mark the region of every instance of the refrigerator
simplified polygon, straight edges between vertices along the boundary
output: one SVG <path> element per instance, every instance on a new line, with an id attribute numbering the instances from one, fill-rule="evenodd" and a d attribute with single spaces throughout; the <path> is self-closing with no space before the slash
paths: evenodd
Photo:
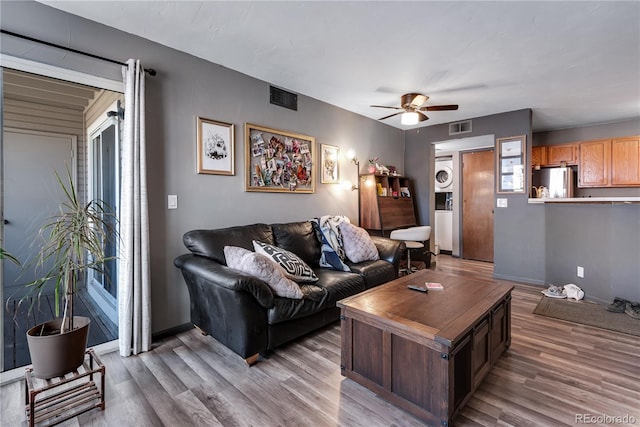
<path id="1" fill-rule="evenodd" d="M 537 197 L 537 191 L 541 186 L 547 188 L 549 198 L 571 198 L 574 194 L 574 185 L 577 172 L 571 167 L 554 167 L 550 168 L 543 168 L 533 171 L 531 197 Z"/>

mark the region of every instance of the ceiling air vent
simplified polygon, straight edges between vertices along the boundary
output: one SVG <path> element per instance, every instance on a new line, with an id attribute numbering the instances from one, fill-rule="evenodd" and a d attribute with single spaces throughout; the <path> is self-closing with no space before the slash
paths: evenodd
<path id="1" fill-rule="evenodd" d="M 467 120 L 465 121 L 457 122 L 449 124 L 449 135 L 454 135 L 466 133 L 470 133 L 472 130 L 472 122 L 471 120 Z"/>
<path id="2" fill-rule="evenodd" d="M 293 93 L 271 86 L 270 87 L 270 103 L 279 106 L 296 111 L 297 111 L 297 94 Z"/>

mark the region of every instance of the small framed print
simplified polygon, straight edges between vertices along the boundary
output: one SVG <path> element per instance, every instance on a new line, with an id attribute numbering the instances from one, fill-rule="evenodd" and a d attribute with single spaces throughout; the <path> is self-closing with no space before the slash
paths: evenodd
<path id="1" fill-rule="evenodd" d="M 335 184 L 339 183 L 339 147 L 325 144 L 321 144 L 321 162 L 322 166 L 321 179 L 321 183 L 331 184 Z"/>
<path id="2" fill-rule="evenodd" d="M 197 117 L 197 174 L 235 175 L 234 166 L 234 125 L 232 124 Z"/>

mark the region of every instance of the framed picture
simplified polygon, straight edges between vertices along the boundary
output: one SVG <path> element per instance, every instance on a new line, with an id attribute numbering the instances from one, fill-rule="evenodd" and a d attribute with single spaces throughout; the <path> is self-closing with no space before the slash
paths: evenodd
<path id="1" fill-rule="evenodd" d="M 197 173 L 202 174 L 235 175 L 234 168 L 234 126 L 235 125 L 197 117 Z"/>
<path id="2" fill-rule="evenodd" d="M 497 181 L 497 193 L 524 193 L 526 186 L 525 166 L 526 164 L 526 135 L 512 137 L 497 139 L 497 170 L 499 174 Z"/>
<path id="3" fill-rule="evenodd" d="M 252 124 L 245 123 L 245 191 L 272 192 L 307 193 L 314 193 L 315 189 L 314 180 L 314 164 L 315 137 L 268 128 Z"/>
<path id="4" fill-rule="evenodd" d="M 325 144 L 321 144 L 321 163 L 322 167 L 321 176 L 321 183 L 334 184 L 339 183 L 339 147 Z"/>

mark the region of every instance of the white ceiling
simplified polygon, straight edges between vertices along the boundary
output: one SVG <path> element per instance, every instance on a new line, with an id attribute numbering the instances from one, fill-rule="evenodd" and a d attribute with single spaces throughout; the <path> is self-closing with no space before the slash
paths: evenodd
<path id="1" fill-rule="evenodd" d="M 309 96 L 371 118 L 379 118 L 389 114 L 391 110 L 371 108 L 370 104 L 397 106 L 403 93 L 420 92 L 432 97 L 425 105 L 460 104 L 459 110 L 428 112 L 430 120 L 415 126 L 401 126 L 399 115 L 384 122 L 402 129 L 444 123 L 526 108 L 532 108 L 534 131 L 550 130 L 640 117 L 640 1 L 618 2 L 539 1 L 535 2 L 327 1 L 248 2 L 178 1 L 56 1 L 41 2 L 214 62 L 294 92 Z M 161 72 L 164 64 L 145 64 Z"/>

